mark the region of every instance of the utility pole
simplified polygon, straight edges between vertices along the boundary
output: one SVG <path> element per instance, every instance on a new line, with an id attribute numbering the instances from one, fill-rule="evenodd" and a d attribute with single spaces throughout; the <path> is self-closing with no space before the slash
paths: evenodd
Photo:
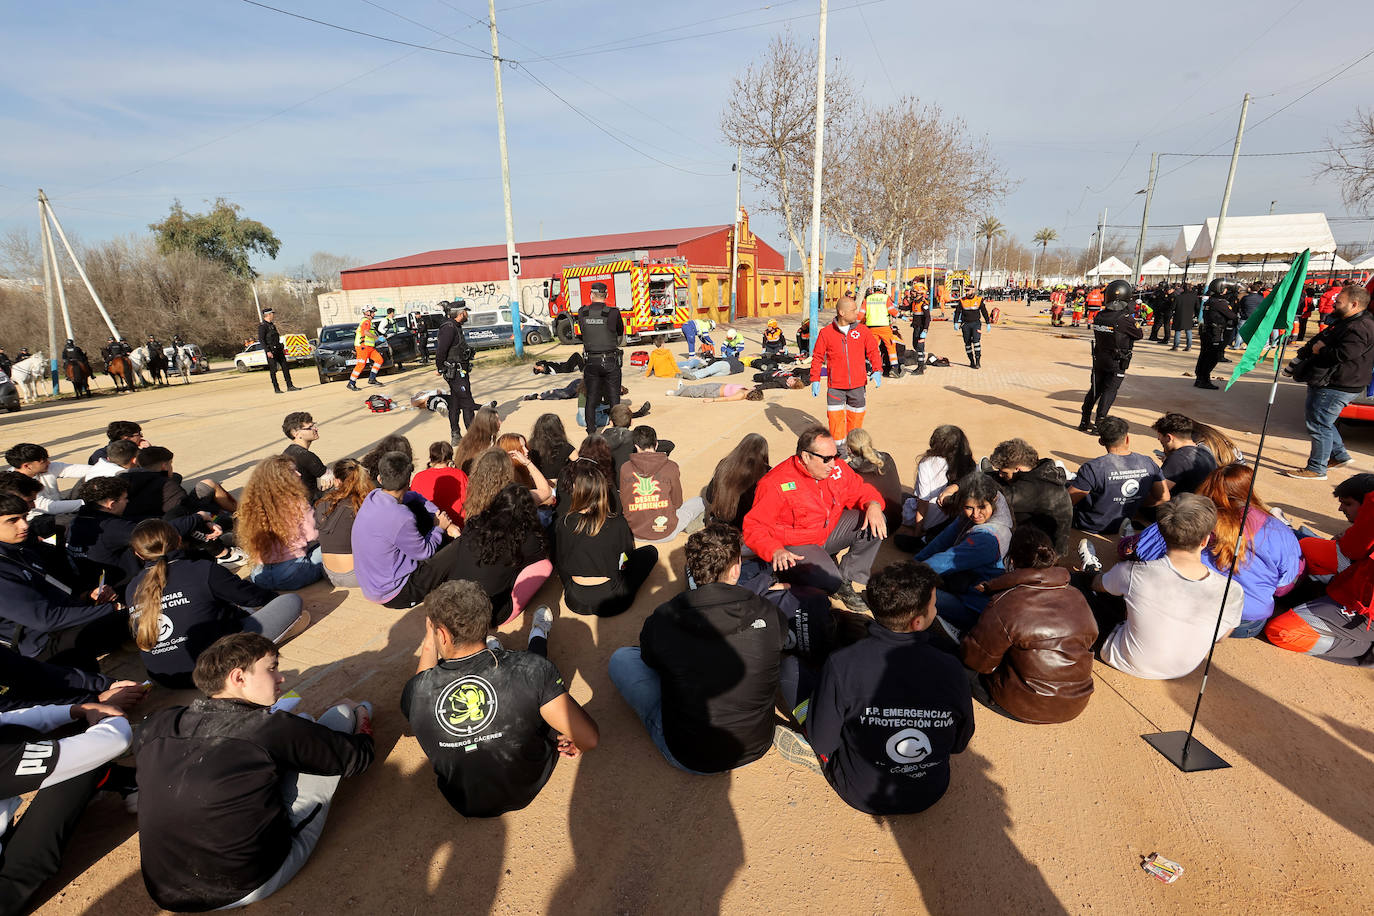
<path id="1" fill-rule="evenodd" d="M 737 162 L 732 170 L 736 172 L 736 192 L 734 214 L 732 221 L 731 236 L 732 240 L 731 263 L 731 293 L 729 319 L 732 325 L 736 319 L 738 296 L 738 234 L 740 222 L 740 204 L 742 173 L 742 145 L 738 145 L 737 150 Z"/>
<path id="2" fill-rule="evenodd" d="M 47 206 L 47 213 L 74 266 L 110 332 L 117 339 L 122 339 L 93 284 L 90 280 L 68 239 L 56 215 L 41 188 L 39 192 L 41 202 Z"/>
<path id="3" fill-rule="evenodd" d="M 1099 226 L 1098 237 L 1098 282 L 1101 282 L 1101 265 L 1103 260 L 1105 235 L 1105 231 L 1107 220 L 1107 209 L 1104 208 Z"/>
<path id="4" fill-rule="evenodd" d="M 1132 285 L 1139 283 L 1146 235 L 1153 192 L 1155 184 L 1158 160 L 1158 152 L 1152 153 L 1148 182 L 1145 191 L 1145 198 L 1139 235 L 1134 257 Z"/>
<path id="5" fill-rule="evenodd" d="M 906 253 L 904 248 L 905 230 L 902 230 L 899 234 L 896 263 L 897 267 L 896 280 L 896 286 L 892 285 L 891 277 L 889 275 L 889 286 L 892 292 L 894 305 L 900 306 L 902 291 L 905 283 L 904 272 L 904 258 Z M 889 255 L 889 269 L 892 263 Z M 888 274 L 892 273 L 890 268 Z"/>
<path id="6" fill-rule="evenodd" d="M 1203 289 L 1209 286 L 1214 278 L 1216 261 L 1233 186 L 1251 95 L 1246 93 L 1243 100 L 1234 147 L 1224 191 L 1215 234 L 1211 241 L 1211 250 L 1209 254 L 1207 274 Z"/>
<path id="7" fill-rule="evenodd" d="M 811 236 L 813 289 L 810 307 L 811 349 L 814 352 L 820 329 L 819 316 L 824 279 L 824 252 L 820 250 L 821 206 L 824 127 L 826 49 L 826 35 L 828 8 L 828 0 L 820 0 L 818 43 L 817 98 L 813 168 L 813 194 L 811 220 Z"/>
<path id="8" fill-rule="evenodd" d="M 517 257 L 513 221 L 508 154 L 498 37 L 495 15 L 494 0 L 489 0 L 489 18 L 492 60 L 494 73 L 505 218 L 510 303 L 515 355 L 522 358 L 524 351 L 524 344 L 521 323 L 521 305 L 517 277 Z"/>
<path id="9" fill-rule="evenodd" d="M 43 269 L 51 378 L 54 396 L 59 395 L 56 342 L 56 330 L 50 252 L 48 248 L 50 237 L 44 233 Z M 46 200 L 43 191 L 39 188 L 39 199 L 40 219 L 46 229 Z"/>
<path id="10" fill-rule="evenodd" d="M 52 258 L 52 266 L 53 278 L 57 293 L 58 302 L 62 316 L 66 339 L 74 338 L 64 286 L 63 280 L 51 233 L 51 229 L 46 217 L 48 210 L 47 200 L 43 199 L 40 203 L 40 207 L 45 213 L 41 228 L 42 242 L 45 253 Z"/>

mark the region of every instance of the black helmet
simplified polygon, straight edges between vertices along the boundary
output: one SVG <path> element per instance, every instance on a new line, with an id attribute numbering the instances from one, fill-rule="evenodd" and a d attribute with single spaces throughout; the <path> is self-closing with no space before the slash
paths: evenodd
<path id="1" fill-rule="evenodd" d="M 1127 302 L 1135 298 L 1136 292 L 1132 284 L 1124 280 L 1114 280 L 1105 287 L 1104 294 L 1104 304 L 1109 305 L 1114 302 Z"/>
<path id="2" fill-rule="evenodd" d="M 1236 281 L 1231 279 L 1218 277 L 1212 280 L 1207 289 L 1206 295 L 1210 297 L 1219 297 L 1234 302 L 1238 297 L 1240 287 Z"/>

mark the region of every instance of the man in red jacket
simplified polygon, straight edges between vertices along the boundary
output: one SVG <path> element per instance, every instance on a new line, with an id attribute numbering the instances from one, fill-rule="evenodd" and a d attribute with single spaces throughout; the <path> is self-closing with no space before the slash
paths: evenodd
<path id="1" fill-rule="evenodd" d="M 812 357 L 810 376 L 813 397 L 819 396 L 822 367 L 826 368 L 828 379 L 827 402 L 827 418 L 830 435 L 836 442 L 843 442 L 849 432 L 862 427 L 866 409 L 865 386 L 871 370 L 874 387 L 880 387 L 882 378 L 882 363 L 877 340 L 866 326 L 858 322 L 858 304 L 852 295 L 846 295 L 837 302 L 835 319 L 820 331 Z"/>
<path id="2" fill-rule="evenodd" d="M 745 517 L 743 528 L 744 544 L 758 557 L 770 563 L 781 580 L 816 587 L 840 598 L 850 609 L 867 613 L 867 606 L 852 584 L 867 584 L 873 562 L 887 533 L 883 500 L 878 491 L 837 457 L 836 440 L 818 425 L 801 432 L 795 455 L 770 470 L 756 485 L 754 505 Z M 844 559 L 837 566 L 834 557 L 847 549 Z"/>

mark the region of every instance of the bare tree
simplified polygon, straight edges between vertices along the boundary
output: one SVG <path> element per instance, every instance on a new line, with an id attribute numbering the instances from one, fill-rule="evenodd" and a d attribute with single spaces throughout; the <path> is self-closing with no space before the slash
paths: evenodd
<path id="1" fill-rule="evenodd" d="M 321 251 L 312 253 L 306 266 L 306 273 L 310 281 L 327 290 L 337 290 L 341 288 L 341 272 L 359 264 L 359 259 L 352 256 L 335 254 Z"/>
<path id="2" fill-rule="evenodd" d="M 825 215 L 830 228 L 856 241 L 863 261 L 862 289 L 871 286 L 873 271 L 884 252 L 895 246 L 904 248 L 939 244 L 947 227 L 966 221 L 1006 191 L 1008 182 L 982 139 L 972 136 L 962 119 L 946 117 L 939 107 L 906 97 L 885 108 L 854 111 L 841 133 L 847 139 L 826 163 L 827 201 Z"/>
<path id="3" fill-rule="evenodd" d="M 41 243 L 36 230 L 13 228 L 0 237 L 0 275 L 17 280 L 26 280 L 42 277 Z"/>
<path id="4" fill-rule="evenodd" d="M 1348 207 L 1368 212 L 1374 208 L 1374 110 L 1357 110 L 1356 116 L 1344 124 L 1344 136 L 1339 143 L 1329 139 L 1327 161 L 1318 170 L 1318 176 L 1334 176 L 1340 183 L 1343 200 Z"/>
<path id="5" fill-rule="evenodd" d="M 789 31 L 774 37 L 759 59 L 734 78 L 720 121 L 722 140 L 741 149 L 745 169 L 758 196 L 756 206 L 760 212 L 778 216 L 792 244 L 801 253 L 804 303 L 810 299 L 816 252 L 809 252 L 804 240 L 812 207 L 813 165 L 816 112 L 816 52 L 798 42 Z M 836 147 L 836 128 L 853 102 L 855 91 L 846 72 L 838 67 L 827 67 L 825 107 L 826 111 L 827 159 Z"/>

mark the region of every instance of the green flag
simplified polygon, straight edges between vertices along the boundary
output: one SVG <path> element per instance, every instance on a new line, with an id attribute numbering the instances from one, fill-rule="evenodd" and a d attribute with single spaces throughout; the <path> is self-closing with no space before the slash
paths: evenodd
<path id="1" fill-rule="evenodd" d="M 1310 249 L 1305 251 L 1294 261 L 1286 274 L 1273 288 L 1264 301 L 1263 306 L 1248 318 L 1240 330 L 1240 335 L 1247 343 L 1245 351 L 1235 367 L 1225 387 L 1229 389 L 1239 377 L 1255 366 L 1266 348 L 1272 331 L 1279 327 L 1285 335 L 1290 333 L 1303 292 L 1310 255 Z"/>

